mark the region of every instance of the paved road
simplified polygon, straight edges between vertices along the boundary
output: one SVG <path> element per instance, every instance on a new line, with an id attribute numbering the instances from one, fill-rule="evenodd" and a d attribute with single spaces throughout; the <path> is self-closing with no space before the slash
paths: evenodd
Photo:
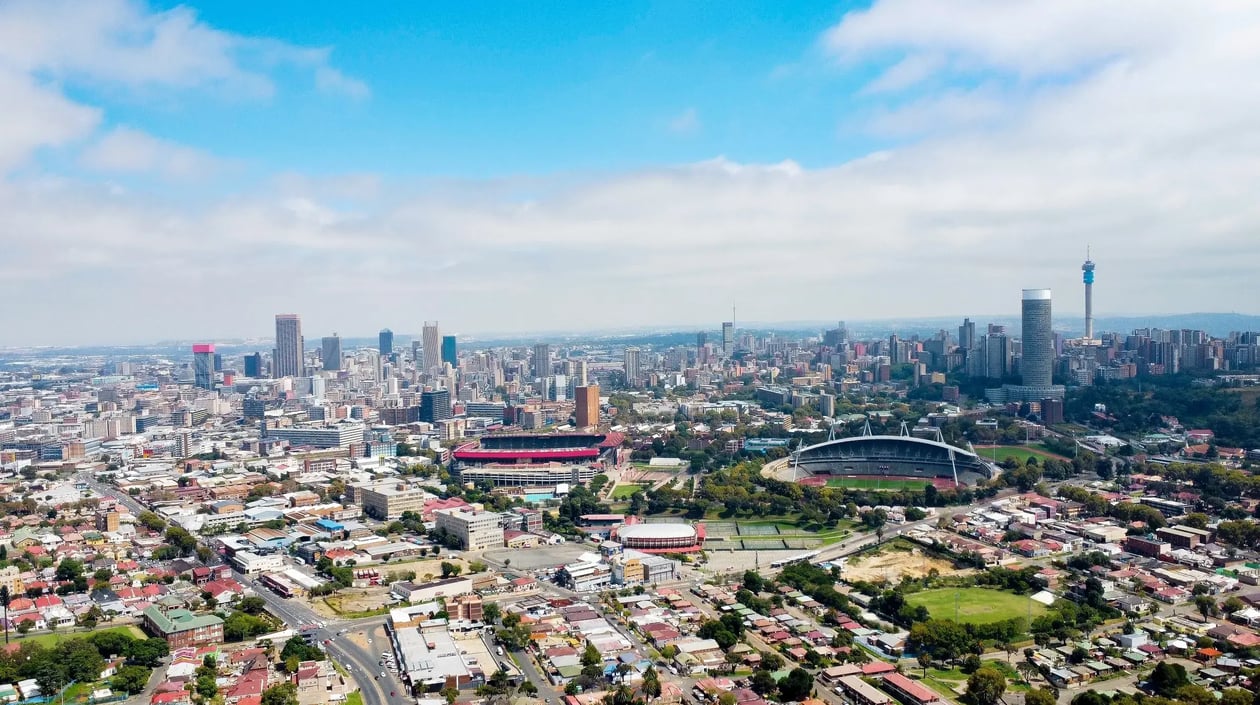
<path id="1" fill-rule="evenodd" d="M 304 605 L 282 598 L 250 578 L 242 577 L 241 581 L 251 586 L 256 594 L 267 604 L 269 611 L 291 628 L 297 629 L 315 623 L 328 625 L 317 630 L 316 637 L 319 642 L 330 641 L 325 647 L 330 658 L 347 668 L 361 691 L 365 705 L 396 705 L 409 701 L 406 688 L 387 670 L 383 678 L 379 677 L 378 657 L 359 647 L 343 636 L 337 636 L 338 628 L 369 631 L 385 622 L 383 617 L 343 621 L 328 621 Z M 136 515 L 147 510 L 135 499 L 115 488 L 98 483 L 89 473 L 81 473 L 79 477 L 98 493 L 112 497 Z M 215 552 L 210 559 L 211 565 L 223 563 L 221 557 Z M 391 649 L 388 642 L 383 642 L 382 651 Z M 390 692 L 397 693 L 392 698 Z"/>

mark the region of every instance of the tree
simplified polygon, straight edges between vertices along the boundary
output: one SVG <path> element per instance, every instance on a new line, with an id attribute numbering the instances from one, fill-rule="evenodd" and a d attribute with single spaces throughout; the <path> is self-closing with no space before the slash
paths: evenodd
<path id="1" fill-rule="evenodd" d="M 483 623 L 491 625 L 497 623 L 501 615 L 501 607 L 496 603 L 490 602 L 483 605 Z"/>
<path id="2" fill-rule="evenodd" d="M 446 700 L 449 705 L 453 705 L 459 696 L 459 690 L 452 686 L 446 686 L 439 692 Z"/>
<path id="3" fill-rule="evenodd" d="M 801 701 L 809 697 L 813 686 L 813 679 L 809 672 L 799 667 L 794 669 L 785 677 L 779 681 L 778 685 L 781 701 Z"/>
<path id="4" fill-rule="evenodd" d="M 770 671 L 764 670 L 758 670 L 752 674 L 750 688 L 759 695 L 767 695 L 773 693 L 779 685 Z"/>
<path id="5" fill-rule="evenodd" d="M 1187 705 L 1217 705 L 1217 699 L 1212 693 L 1203 687 L 1198 685 L 1186 685 L 1176 691 L 1176 698 L 1179 703 L 1184 703 Z"/>
<path id="6" fill-rule="evenodd" d="M 1057 701 L 1054 695 L 1051 691 L 1044 689 L 1032 688 L 1025 694 L 1024 705 L 1055 705 Z"/>
<path id="7" fill-rule="evenodd" d="M 658 674 L 654 666 L 650 666 L 644 673 L 642 678 L 641 687 L 642 691 L 647 698 L 654 699 L 660 697 L 662 689 Z"/>
<path id="8" fill-rule="evenodd" d="M 1185 667 L 1181 665 L 1163 661 L 1158 664 L 1152 672 L 1148 680 L 1156 693 L 1164 697 L 1173 697 L 1178 690 L 1190 683 Z"/>
<path id="9" fill-rule="evenodd" d="M 920 651 L 916 657 L 916 660 L 923 670 L 924 677 L 926 677 L 926 671 L 930 665 L 932 660 L 931 655 L 925 651 Z"/>
<path id="10" fill-rule="evenodd" d="M 1238 688 L 1231 688 L 1223 691 L 1218 705 L 1253 705 L 1254 701 L 1254 697 L 1251 692 Z"/>
<path id="11" fill-rule="evenodd" d="M 597 666 L 602 663 L 602 657 L 597 649 L 593 644 L 588 642 L 584 650 L 580 660 L 582 666 L 586 667 Z"/>
<path id="12" fill-rule="evenodd" d="M 761 592 L 764 588 L 764 581 L 760 575 L 755 570 L 746 570 L 743 576 L 742 581 L 743 586 L 754 594 Z"/>
<path id="13" fill-rule="evenodd" d="M 253 596 L 249 596 L 240 599 L 237 604 L 237 609 L 251 615 L 258 615 L 264 612 L 266 607 L 266 603 L 261 597 Z"/>
<path id="14" fill-rule="evenodd" d="M 127 655 L 129 662 L 133 664 L 152 668 L 157 667 L 162 659 L 169 654 L 169 644 L 163 639 L 157 638 L 140 639 L 135 640 L 128 646 Z"/>
<path id="15" fill-rule="evenodd" d="M 1216 611 L 1216 603 L 1214 597 L 1204 594 L 1194 596 L 1194 602 L 1196 607 L 1202 615 L 1204 621 L 1206 622 L 1208 617 Z"/>
<path id="16" fill-rule="evenodd" d="M 261 705 L 299 705 L 296 688 L 294 684 L 289 682 L 285 682 L 270 687 L 263 691 L 261 699 Z"/>
<path id="17" fill-rule="evenodd" d="M 986 666 L 976 670 L 967 680 L 967 694 L 975 705 L 995 705 L 1006 690 L 1006 679 L 1000 672 L 991 667 Z"/>
<path id="18" fill-rule="evenodd" d="M 83 639 L 71 639 L 61 643 L 56 650 L 56 658 L 64 669 L 65 675 L 69 680 L 79 682 L 91 682 L 98 679 L 105 662 L 97 648 L 88 641 Z"/>
<path id="19" fill-rule="evenodd" d="M 150 668 L 132 665 L 125 665 L 118 669 L 115 674 L 110 680 L 110 687 L 114 690 L 131 694 L 139 693 L 145 688 L 152 672 Z"/>
<path id="20" fill-rule="evenodd" d="M 445 578 L 457 576 L 462 572 L 462 566 L 447 561 L 443 561 L 440 565 L 442 578 Z"/>

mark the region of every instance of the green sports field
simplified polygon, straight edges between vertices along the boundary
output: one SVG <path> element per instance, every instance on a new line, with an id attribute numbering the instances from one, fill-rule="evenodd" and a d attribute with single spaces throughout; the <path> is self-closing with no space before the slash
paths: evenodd
<path id="1" fill-rule="evenodd" d="M 925 606 L 932 618 L 955 619 L 962 623 L 987 624 L 1015 617 L 1034 618 L 1046 611 L 1046 607 L 1026 597 L 993 589 L 974 588 L 947 588 L 925 591 L 906 595 L 906 601 L 913 606 Z"/>
<path id="2" fill-rule="evenodd" d="M 827 480 L 827 487 L 839 487 L 868 490 L 917 490 L 930 483 L 926 480 L 914 479 L 900 479 L 869 477 L 832 477 Z"/>
<path id="3" fill-rule="evenodd" d="M 636 493 L 640 491 L 646 492 L 647 485 L 633 484 L 622 484 L 617 486 L 612 490 L 610 498 L 614 500 L 630 499 Z"/>
<path id="4" fill-rule="evenodd" d="M 1035 446 L 998 446 L 996 450 L 992 447 L 976 447 L 976 453 L 983 459 L 993 461 L 996 454 L 996 462 L 1001 462 L 1011 458 L 1023 462 L 1032 457 L 1036 457 L 1040 461 L 1052 458 L 1060 458 L 1058 456 Z"/>

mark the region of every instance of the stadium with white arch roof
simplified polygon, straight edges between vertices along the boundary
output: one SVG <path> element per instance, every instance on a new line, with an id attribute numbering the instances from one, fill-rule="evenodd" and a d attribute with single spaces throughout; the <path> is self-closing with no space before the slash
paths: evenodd
<path id="1" fill-rule="evenodd" d="M 874 435 L 867 424 L 862 435 L 833 439 L 797 450 L 787 460 L 787 465 L 780 477 L 803 481 L 813 478 L 825 480 L 830 477 L 909 479 L 926 479 L 939 486 L 972 485 L 1000 474 L 1000 469 L 968 448 L 964 449 L 944 442 L 938 430 L 935 439 L 918 437 L 909 433 L 903 423 L 900 435 Z"/>

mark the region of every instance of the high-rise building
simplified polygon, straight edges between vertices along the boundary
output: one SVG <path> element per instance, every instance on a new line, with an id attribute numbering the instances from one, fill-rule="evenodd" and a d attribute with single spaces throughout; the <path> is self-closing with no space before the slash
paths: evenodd
<path id="1" fill-rule="evenodd" d="M 1052 383 L 1052 367 L 1055 356 L 1051 320 L 1051 291 L 1047 289 L 1025 289 L 1023 293 L 1022 306 L 1022 354 L 1020 368 L 1023 386 L 1028 387 L 1049 388 Z"/>
<path id="2" fill-rule="evenodd" d="M 575 387 L 575 423 L 578 428 L 585 428 L 599 425 L 599 396 L 600 388 L 596 385 Z"/>
<path id="3" fill-rule="evenodd" d="M 422 335 L 424 370 L 429 371 L 441 366 L 441 339 L 438 321 L 424 322 Z"/>
<path id="4" fill-rule="evenodd" d="M 453 335 L 442 336 L 441 343 L 441 362 L 450 364 L 453 368 L 458 367 L 457 350 L 457 337 Z"/>
<path id="5" fill-rule="evenodd" d="M 246 377 L 255 378 L 262 377 L 263 363 L 262 353 L 255 352 L 255 353 L 244 356 L 244 373 Z"/>
<path id="6" fill-rule="evenodd" d="M 703 331 L 697 333 L 696 340 L 696 346 L 698 350 L 703 349 L 708 342 L 708 333 Z"/>
<path id="7" fill-rule="evenodd" d="M 728 357 L 733 353 L 735 341 L 734 340 L 734 322 L 722 322 L 722 346 L 723 354 Z"/>
<path id="8" fill-rule="evenodd" d="M 322 345 L 322 355 L 323 369 L 326 371 L 340 371 L 342 368 L 342 350 L 341 339 L 335 332 L 333 336 L 323 337 L 321 341 Z"/>
<path id="9" fill-rule="evenodd" d="M 963 351 L 968 351 L 974 348 L 976 344 L 975 331 L 975 323 L 966 317 L 958 330 L 959 346 Z"/>
<path id="10" fill-rule="evenodd" d="M 194 378 L 195 386 L 202 389 L 210 390 L 214 389 L 214 363 L 215 349 L 213 344 L 194 344 L 192 349 L 194 360 Z"/>
<path id="11" fill-rule="evenodd" d="M 276 332 L 275 336 L 276 344 L 273 362 L 273 377 L 277 378 L 302 376 L 304 372 L 304 345 L 299 314 L 276 314 L 275 319 Z"/>
<path id="12" fill-rule="evenodd" d="M 419 415 L 419 421 L 432 423 L 452 417 L 450 395 L 447 389 L 422 391 Z"/>
<path id="13" fill-rule="evenodd" d="M 394 343 L 394 335 L 391 329 L 385 328 L 380 331 L 378 335 L 378 349 L 382 357 L 392 355 Z"/>
<path id="14" fill-rule="evenodd" d="M 640 387 L 641 379 L 640 348 L 636 347 L 627 347 L 624 351 L 624 363 L 623 367 L 625 377 L 626 385 L 630 387 Z"/>
<path id="15" fill-rule="evenodd" d="M 1085 292 L 1085 340 L 1090 341 L 1094 341 L 1094 323 L 1092 309 L 1092 287 L 1095 275 L 1094 273 L 1095 265 L 1090 258 L 1087 250 L 1087 260 L 1082 264 L 1083 280 Z"/>
<path id="16" fill-rule="evenodd" d="M 532 375 L 535 379 L 549 377 L 551 373 L 551 354 L 549 344 L 544 343 L 540 343 L 533 346 L 533 358 Z"/>

